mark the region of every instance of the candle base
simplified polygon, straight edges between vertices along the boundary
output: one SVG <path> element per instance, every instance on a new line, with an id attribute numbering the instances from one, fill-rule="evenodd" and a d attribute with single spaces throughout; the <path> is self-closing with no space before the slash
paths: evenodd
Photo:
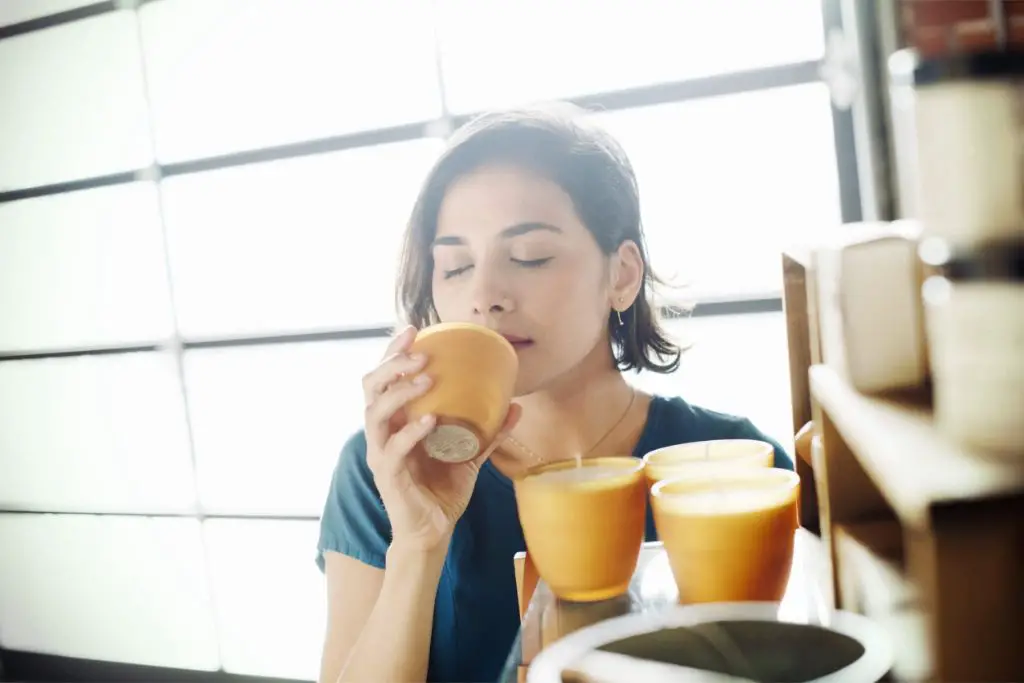
<path id="1" fill-rule="evenodd" d="M 459 463 L 471 460 L 479 454 L 482 446 L 482 441 L 476 430 L 464 422 L 445 418 L 441 418 L 437 427 L 423 441 L 423 446 L 429 456 L 438 461 L 449 463 Z"/>
<path id="2" fill-rule="evenodd" d="M 595 589 L 561 589 L 557 590 L 553 587 L 551 587 L 553 593 L 562 601 L 586 603 L 603 601 L 622 596 L 628 592 L 630 582 L 628 580 L 614 586 Z"/>

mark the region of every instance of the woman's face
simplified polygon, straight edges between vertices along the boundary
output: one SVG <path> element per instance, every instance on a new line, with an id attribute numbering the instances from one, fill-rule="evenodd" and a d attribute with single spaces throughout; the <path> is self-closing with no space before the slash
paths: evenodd
<path id="1" fill-rule="evenodd" d="M 435 264 L 432 283 L 433 302 L 441 320 L 475 322 L 500 332 L 514 344 L 521 362 L 516 395 L 532 393 L 580 364 L 599 344 L 608 345 L 607 320 L 615 294 L 610 262 L 576 214 L 571 198 L 555 183 L 517 167 L 496 166 L 479 169 L 452 183 L 439 209 L 437 235 L 432 248 Z"/>

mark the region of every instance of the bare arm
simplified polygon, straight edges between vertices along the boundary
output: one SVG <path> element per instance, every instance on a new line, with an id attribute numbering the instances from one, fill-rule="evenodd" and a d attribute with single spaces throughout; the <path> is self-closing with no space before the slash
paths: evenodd
<path id="1" fill-rule="evenodd" d="M 376 558 L 388 538 L 383 571 L 337 553 L 325 553 L 328 596 L 328 624 L 321 665 L 320 683 L 379 681 L 414 683 L 426 680 L 436 594 L 454 526 L 467 507 L 481 467 L 494 448 L 465 463 L 445 463 L 430 458 L 419 444 L 434 428 L 437 420 L 431 414 L 409 423 L 403 411 L 408 402 L 427 391 L 433 378 L 421 373 L 427 360 L 421 355 L 408 353 L 416 331 L 411 327 L 394 338 L 381 364 L 364 377 L 365 421 L 365 456 L 354 448 L 344 449 L 325 510 L 325 525 L 332 520 L 338 528 L 330 529 L 329 540 L 336 546 L 339 535 L 358 546 L 371 545 Z M 518 420 L 519 407 L 510 406 L 503 428 L 494 442 L 499 443 Z M 379 515 L 386 514 L 386 530 Z"/>
<path id="2" fill-rule="evenodd" d="M 324 552 L 327 595 L 327 622 L 318 683 L 333 683 L 337 681 L 347 659 L 374 607 L 384 579 L 384 571 L 337 552 Z"/>
<path id="3" fill-rule="evenodd" d="M 409 683 L 424 681 L 426 676 L 435 598 L 447 547 L 427 553 L 414 549 L 406 549 L 392 545 L 387 554 L 387 569 L 383 571 L 337 553 L 326 554 L 326 567 L 328 602 L 328 626 L 321 667 L 320 683 L 339 683 L 376 680 Z"/>

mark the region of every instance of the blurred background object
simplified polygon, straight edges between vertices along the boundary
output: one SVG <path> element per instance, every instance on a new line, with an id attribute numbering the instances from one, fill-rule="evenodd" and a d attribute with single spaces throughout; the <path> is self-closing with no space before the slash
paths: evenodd
<path id="1" fill-rule="evenodd" d="M 905 0 L 890 14 L 883 3 L 860 3 L 842 2 L 839 13 L 854 29 L 826 59 L 826 73 L 851 104 L 855 140 L 871 142 L 857 149 L 858 176 L 868 223 L 845 225 L 841 235 L 787 251 L 785 265 L 794 426 L 814 417 L 810 463 L 815 478 L 822 536 L 830 553 L 835 606 L 868 615 L 889 634 L 896 651 L 893 680 L 1000 681 L 1024 679 L 1024 434 L 1024 257 L 1024 139 L 1024 2 L 1010 1 Z M 847 47 L 859 47 L 862 58 L 851 70 Z M 851 71 L 859 77 L 854 97 L 848 85 Z"/>

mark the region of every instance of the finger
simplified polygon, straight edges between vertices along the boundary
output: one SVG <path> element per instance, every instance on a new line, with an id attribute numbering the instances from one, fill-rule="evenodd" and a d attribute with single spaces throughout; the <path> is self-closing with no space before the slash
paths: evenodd
<path id="1" fill-rule="evenodd" d="M 406 375 L 420 371 L 426 365 L 426 357 L 422 354 L 406 355 L 403 351 L 392 355 L 363 377 L 364 400 L 365 404 L 371 404 L 389 388 L 392 384 Z"/>
<path id="2" fill-rule="evenodd" d="M 794 439 L 794 450 L 797 457 L 809 463 L 812 459 L 812 447 L 814 436 L 814 422 L 807 422 L 797 433 Z"/>
<path id="3" fill-rule="evenodd" d="M 432 415 L 426 415 L 418 419 L 410 422 L 400 430 L 390 437 L 382 453 L 381 467 L 387 474 L 392 474 L 406 466 L 406 458 L 421 441 L 432 432 L 436 425 L 436 417 Z"/>
<path id="4" fill-rule="evenodd" d="M 515 403 L 511 403 L 506 415 L 505 421 L 500 432 L 506 436 L 514 429 L 522 416 L 523 411 L 521 406 Z"/>
<path id="5" fill-rule="evenodd" d="M 404 351 L 408 349 L 415 337 L 416 333 L 416 329 L 413 325 L 408 325 L 394 336 L 387 348 L 383 357 L 387 358 Z"/>
<path id="6" fill-rule="evenodd" d="M 522 414 L 522 408 L 518 404 L 512 403 L 509 407 L 505 420 L 501 429 L 488 447 L 472 461 L 476 466 L 480 467 L 501 445 L 508 437 L 512 430 L 518 422 Z"/>
<path id="7" fill-rule="evenodd" d="M 390 424 L 393 417 L 410 401 L 426 392 L 431 387 L 431 378 L 427 375 L 418 375 L 411 380 L 404 380 L 396 382 L 367 406 L 365 418 L 365 424 L 368 431 L 373 430 L 383 443 L 390 433 Z"/>

